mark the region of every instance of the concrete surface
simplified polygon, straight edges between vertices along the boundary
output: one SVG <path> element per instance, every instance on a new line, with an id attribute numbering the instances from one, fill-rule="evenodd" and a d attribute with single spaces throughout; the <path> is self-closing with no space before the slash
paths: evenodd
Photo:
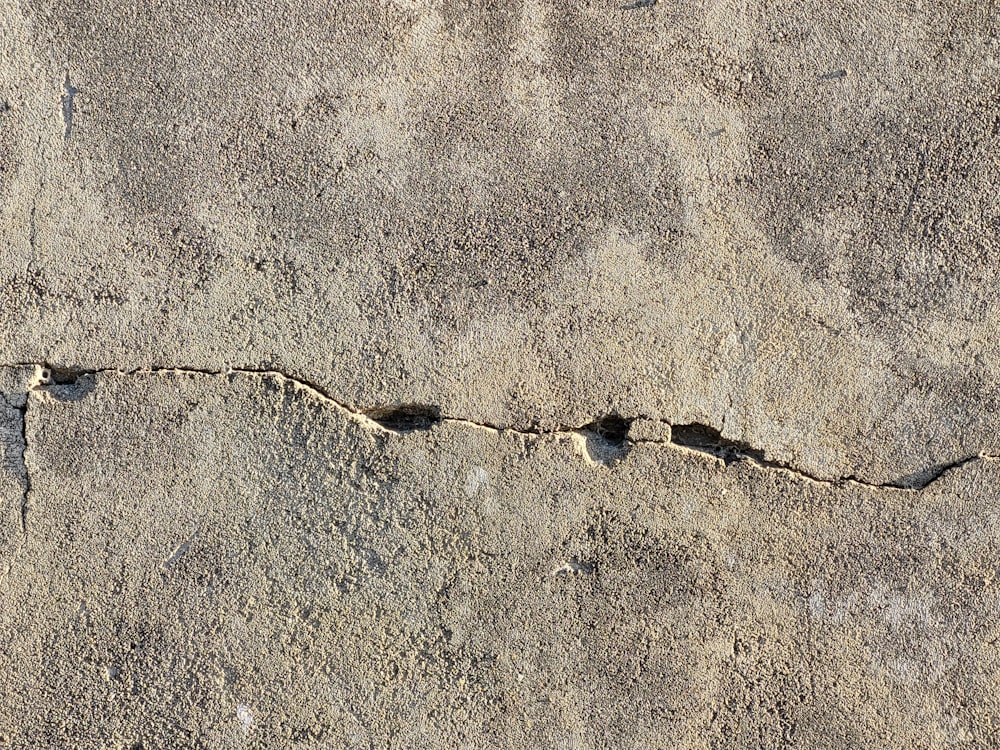
<path id="1" fill-rule="evenodd" d="M 447 422 L 408 434 L 384 431 L 280 375 L 147 374 L 83 376 L 75 385 L 46 387 L 31 394 L 27 531 L 6 577 L 0 636 L 9 649 L 0 717 L 17 747 L 73 746 L 358 747 L 986 747 L 998 706 L 1000 601 L 994 592 L 1000 462 L 983 458 L 947 474 L 922 492 L 827 485 L 746 461 L 724 462 L 668 443 L 636 442 L 611 466 L 593 464 L 575 435 L 529 436 Z"/>
<path id="2" fill-rule="evenodd" d="M 996 484 L 999 405 L 1000 11 L 994 2 L 678 0 L 674 2 L 397 0 L 378 3 L 0 1 L 0 730 L 0 747 L 996 747 Z"/>

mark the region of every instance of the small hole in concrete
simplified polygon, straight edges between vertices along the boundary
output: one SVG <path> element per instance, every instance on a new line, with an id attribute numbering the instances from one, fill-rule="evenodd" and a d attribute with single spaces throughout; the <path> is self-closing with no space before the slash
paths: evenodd
<path id="1" fill-rule="evenodd" d="M 606 415 L 583 427 L 585 431 L 593 433 L 611 446 L 618 448 L 622 447 L 627 441 L 632 422 L 633 421 L 616 415 Z"/>
<path id="2" fill-rule="evenodd" d="M 48 382 L 58 385 L 71 385 L 76 384 L 81 377 L 87 373 L 85 371 L 73 368 L 50 366 L 43 371 L 43 376 Z"/>
<path id="3" fill-rule="evenodd" d="M 585 438 L 585 447 L 587 455 L 592 462 L 603 465 L 610 465 L 621 459 L 628 453 L 630 446 L 628 438 L 632 420 L 615 415 L 605 415 L 579 429 L 579 433 Z"/>

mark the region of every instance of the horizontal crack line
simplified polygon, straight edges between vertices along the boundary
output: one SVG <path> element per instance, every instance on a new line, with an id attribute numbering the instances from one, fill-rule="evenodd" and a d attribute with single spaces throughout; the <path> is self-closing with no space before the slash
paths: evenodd
<path id="1" fill-rule="evenodd" d="M 931 467 L 912 475 L 913 480 L 879 483 L 866 481 L 854 475 L 832 478 L 825 478 L 785 463 L 767 459 L 763 451 L 746 444 L 723 438 L 717 429 L 701 424 L 675 424 L 662 419 L 610 415 L 581 426 L 567 426 L 551 429 L 529 429 L 499 425 L 443 414 L 437 407 L 415 404 L 364 409 L 354 407 L 333 397 L 321 386 L 305 379 L 272 369 L 232 368 L 220 370 L 174 367 L 151 367 L 126 370 L 115 368 L 81 369 L 62 369 L 38 363 L 0 364 L 0 369 L 34 368 L 36 373 L 28 392 L 53 392 L 61 388 L 72 388 L 82 378 L 103 375 L 133 376 L 140 375 L 172 375 L 226 377 L 234 374 L 271 378 L 298 386 L 316 399 L 329 404 L 364 426 L 390 433 L 403 433 L 426 429 L 438 424 L 449 423 L 504 434 L 512 434 L 531 439 L 570 437 L 594 438 L 604 442 L 623 455 L 629 446 L 642 444 L 663 445 L 711 457 L 727 465 L 737 462 L 746 462 L 762 470 L 782 471 L 811 482 L 829 486 L 852 484 L 876 490 L 921 491 L 952 471 L 975 461 L 1000 460 L 1000 456 L 980 452 L 952 462 Z M 658 423 L 669 430 L 669 438 L 631 438 L 628 433 L 632 423 L 639 420 Z M 27 428 L 24 424 L 24 448 L 27 453 Z M 26 417 L 27 404 L 22 413 Z"/>

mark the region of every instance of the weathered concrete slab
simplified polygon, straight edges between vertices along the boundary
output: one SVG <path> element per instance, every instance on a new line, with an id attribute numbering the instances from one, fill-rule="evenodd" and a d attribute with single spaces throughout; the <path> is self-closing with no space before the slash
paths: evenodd
<path id="1" fill-rule="evenodd" d="M 95 1 L 8 3 L 0 21 L 0 186 L 6 198 L 0 223 L 0 345 L 10 361 L 38 361 L 95 369 L 157 366 L 278 369 L 321 384 L 341 400 L 362 407 L 417 401 L 474 421 L 523 427 L 577 426 L 608 412 L 703 423 L 816 475 L 891 482 L 986 451 L 998 452 L 997 251 L 997 10 L 989 3 L 789 2 L 542 3 L 391 2 L 194 4 L 181 0 L 130 8 Z"/>
<path id="2" fill-rule="evenodd" d="M 447 422 L 425 430 L 394 434 L 357 418 L 306 388 L 278 376 L 162 374 L 84 376 L 75 385 L 50 387 L 30 394 L 28 466 L 33 467 L 25 544 L 14 560 L 0 612 L 0 642 L 7 643 L 0 718 L 12 746 L 206 746 L 843 747 L 987 747 L 996 710 L 998 603 L 993 573 L 998 555 L 997 461 L 982 458 L 947 473 L 923 491 L 878 490 L 853 483 L 831 486 L 741 460 L 730 464 L 666 443 L 635 443 L 611 466 L 588 462 L 573 435 L 531 437 Z"/>
<path id="3" fill-rule="evenodd" d="M 664 747 L 715 748 L 994 747 L 997 721 L 997 462 L 1000 451 L 999 253 L 1000 11 L 989 2 L 679 0 L 675 2 L 391 0 L 385 3 L 0 0 L 0 747 Z"/>

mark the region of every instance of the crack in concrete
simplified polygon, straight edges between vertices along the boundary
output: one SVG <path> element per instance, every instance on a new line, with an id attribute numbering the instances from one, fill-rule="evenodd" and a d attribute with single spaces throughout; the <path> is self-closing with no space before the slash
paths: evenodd
<path id="1" fill-rule="evenodd" d="M 30 494 L 32 490 L 31 474 L 27 460 L 29 442 L 28 435 L 28 410 L 30 402 L 30 397 L 25 399 L 23 406 L 17 408 L 21 415 L 22 454 L 21 458 L 24 475 L 24 484 L 19 515 L 20 521 L 20 530 L 23 538 L 27 538 L 27 520 Z"/>
<path id="2" fill-rule="evenodd" d="M 764 470 L 777 470 L 787 472 L 812 482 L 832 486 L 853 484 L 876 490 L 885 490 L 889 489 L 910 492 L 915 492 L 925 489 L 949 472 L 977 460 L 996 460 L 1000 457 L 982 453 L 973 454 L 952 462 L 935 466 L 916 473 L 916 478 L 907 484 L 902 481 L 879 483 L 868 482 L 854 475 L 850 475 L 831 479 L 815 475 L 786 463 L 763 458 L 763 452 L 755 449 L 744 450 L 726 445 L 718 447 L 705 447 L 685 444 L 671 439 L 672 444 L 697 452 L 714 456 L 727 465 L 735 461 L 747 461 Z"/>
<path id="3" fill-rule="evenodd" d="M 29 245 L 32 251 L 33 255 L 37 252 L 37 223 L 36 219 L 37 205 L 37 198 L 32 203 L 29 216 Z"/>
<path id="4" fill-rule="evenodd" d="M 0 393 L 0 400 L 11 410 L 19 414 L 20 422 L 21 454 L 21 468 L 23 472 L 22 483 L 22 489 L 19 512 L 19 521 L 22 538 L 26 537 L 26 523 L 28 503 L 28 496 L 32 489 L 31 476 L 27 461 L 28 441 L 28 433 L 27 418 L 29 403 L 28 392 L 33 388 L 33 384 L 25 388 L 25 399 L 14 399 L 7 393 Z"/>
<path id="5" fill-rule="evenodd" d="M 31 482 L 26 460 L 28 447 L 27 412 L 32 393 L 45 392 L 74 386 L 80 378 L 102 375 L 179 375 L 213 377 L 226 377 L 237 374 L 271 378 L 303 389 L 314 398 L 331 405 L 367 428 L 395 434 L 424 430 L 439 424 L 448 423 L 531 439 L 569 437 L 596 437 L 619 449 L 640 444 L 667 445 L 679 450 L 710 456 L 727 465 L 736 462 L 746 462 L 766 471 L 782 471 L 811 482 L 828 486 L 856 485 L 875 490 L 893 490 L 912 493 L 925 489 L 952 471 L 975 461 L 1000 461 L 1000 456 L 979 452 L 949 463 L 934 466 L 910 476 L 915 477 L 909 484 L 902 481 L 879 483 L 869 482 L 852 475 L 834 478 L 822 477 L 783 462 L 766 459 L 764 451 L 721 437 L 718 430 L 703 424 L 676 424 L 647 416 L 627 417 L 608 415 L 582 426 L 567 426 L 547 430 L 498 425 L 440 413 L 437 407 L 415 404 L 404 404 L 393 407 L 356 408 L 331 396 L 322 386 L 305 379 L 272 369 L 230 368 L 223 370 L 171 367 L 153 367 L 124 370 L 117 368 L 80 369 L 76 368 L 55 368 L 37 363 L 12 363 L 0 365 L 3 369 L 36 367 L 36 378 L 29 387 L 25 404 L 21 407 L 26 485 L 21 514 L 22 533 L 26 527 Z M 628 437 L 628 428 L 637 420 L 656 421 L 669 429 L 669 437 L 662 439 Z M 608 437 L 601 425 L 608 420 L 625 423 L 624 434 Z"/>

